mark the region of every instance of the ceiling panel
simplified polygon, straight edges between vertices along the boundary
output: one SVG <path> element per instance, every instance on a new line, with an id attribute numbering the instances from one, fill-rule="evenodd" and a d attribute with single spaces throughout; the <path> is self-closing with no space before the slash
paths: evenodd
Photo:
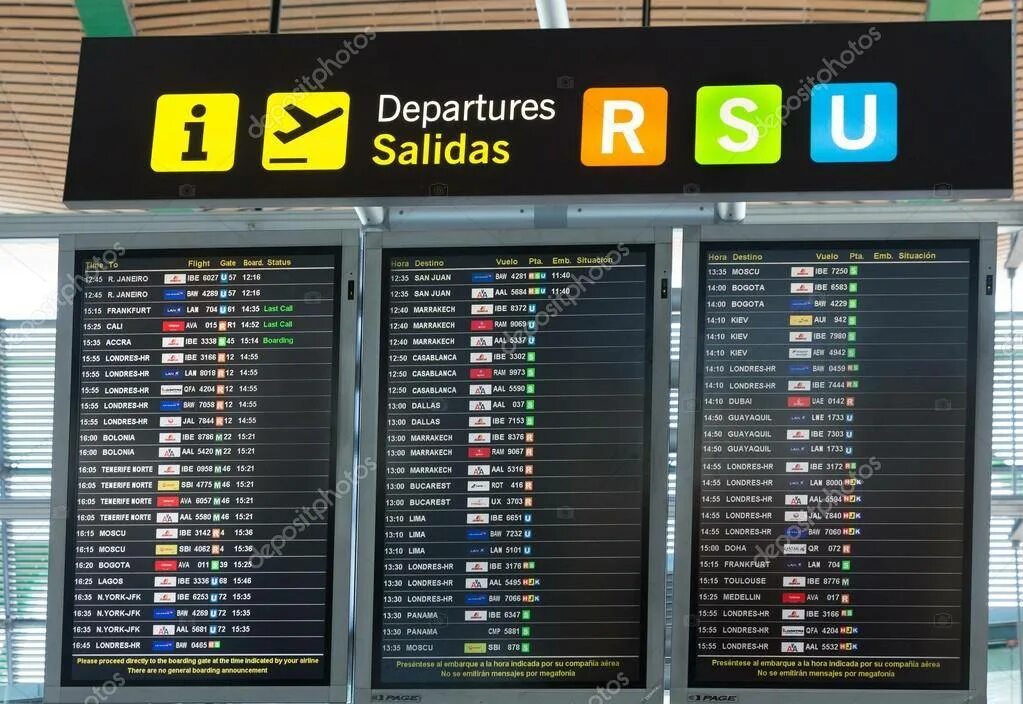
<path id="1" fill-rule="evenodd" d="M 849 22 L 916 21 L 924 19 L 927 4 L 925 0 L 728 0 L 717 2 L 687 2 L 680 0 L 651 0 L 651 25 L 767 23 Z"/>
<path id="2" fill-rule="evenodd" d="M 521 29 L 538 27 L 535 3 L 531 0 L 387 0 L 375 2 L 357 2 L 330 0 L 284 0 L 281 16 L 281 32 L 338 31 L 356 32 L 371 28 L 377 31 L 468 29 Z M 591 0 L 576 2 L 567 2 L 572 25 L 578 27 L 639 26 L 641 18 L 641 0 Z"/>
<path id="3" fill-rule="evenodd" d="M 186 0 L 128 0 L 128 8 L 138 35 L 212 34 L 264 33 L 269 31 L 270 0 L 200 0 L 193 2 Z"/>
<path id="4" fill-rule="evenodd" d="M 70 0 L 34 0 L 23 2 L 0 0 L 0 164 L 0 211 L 24 213 L 60 210 L 64 171 L 81 32 L 78 15 Z"/>

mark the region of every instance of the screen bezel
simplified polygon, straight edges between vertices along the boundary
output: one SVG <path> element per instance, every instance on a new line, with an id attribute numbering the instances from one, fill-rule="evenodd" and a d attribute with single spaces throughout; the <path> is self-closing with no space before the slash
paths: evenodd
<path id="1" fill-rule="evenodd" d="M 986 689 L 987 559 L 990 477 L 990 430 L 992 379 L 992 348 L 994 295 L 986 293 L 986 278 L 995 274 L 994 250 L 996 231 L 994 224 L 943 224 L 772 225 L 768 226 L 711 226 L 686 230 L 684 242 L 682 319 L 692 323 L 683 327 L 680 394 L 695 401 L 680 416 L 679 455 L 687 464 L 680 463 L 676 501 L 677 527 L 676 553 L 686 557 L 676 561 L 672 643 L 671 690 L 674 701 L 709 701 L 714 697 L 752 698 L 771 704 L 826 697 L 840 704 L 860 701 L 865 694 L 885 702 L 962 701 L 966 695 L 983 699 Z M 964 626 L 964 678 L 958 687 L 940 684 L 936 686 L 825 688 L 818 684 L 770 686 L 756 683 L 691 683 L 693 625 L 692 611 L 695 510 L 697 438 L 700 385 L 700 331 L 704 250 L 703 243 L 741 247 L 802 247 L 818 243 L 833 246 L 924 244 L 930 241 L 958 241 L 974 250 L 971 301 L 977 302 L 971 313 L 972 370 L 971 415 L 968 428 L 967 473 L 966 549 L 964 580 L 964 615 L 970 619 Z"/>
<path id="2" fill-rule="evenodd" d="M 334 335 L 338 337 L 333 361 L 335 377 L 332 440 L 333 479 L 351 474 L 354 438 L 355 303 L 343 294 L 347 282 L 354 282 L 358 271 L 358 233 L 354 231 L 243 232 L 101 235 L 61 235 L 58 259 L 59 281 L 72 288 L 58 313 L 56 389 L 68 389 L 69 394 L 58 393 L 55 418 L 48 617 L 44 697 L 45 702 L 80 702 L 100 690 L 112 702 L 216 702 L 239 701 L 268 702 L 347 701 L 349 695 L 350 651 L 349 623 L 351 594 L 350 563 L 352 534 L 351 495 L 338 496 L 331 518 L 328 591 L 332 595 L 328 606 L 325 678 L 308 684 L 273 679 L 268 685 L 249 682 L 212 684 L 197 680 L 162 686 L 145 683 L 121 685 L 114 680 L 85 682 L 68 680 L 70 654 L 65 657 L 64 648 L 69 639 L 70 618 L 64 619 L 73 590 L 64 588 L 74 556 L 65 552 L 73 548 L 68 507 L 74 495 L 71 463 L 75 456 L 78 389 L 73 382 L 80 362 L 76 347 L 80 340 L 81 299 L 75 277 L 81 258 L 97 251 L 139 251 L 150 257 L 198 248 L 209 253 L 236 254 L 245 251 L 278 250 L 282 253 L 322 253 L 335 259 Z"/>
<path id="3" fill-rule="evenodd" d="M 646 572 L 646 662 L 644 682 L 618 690 L 614 698 L 624 704 L 637 704 L 650 699 L 662 689 L 664 632 L 664 581 L 666 534 L 668 370 L 669 300 L 661 297 L 662 282 L 670 281 L 670 229 L 624 229 L 612 230 L 495 231 L 434 233 L 369 234 L 367 240 L 364 315 L 365 322 L 361 396 L 362 425 L 360 455 L 378 451 L 381 432 L 379 402 L 382 389 L 380 326 L 383 319 L 383 249 L 454 249 L 496 247 L 520 251 L 532 248 L 563 248 L 623 244 L 652 245 L 650 293 L 652 298 L 651 353 L 653 358 L 649 412 L 650 421 Z M 514 685 L 499 685 L 490 688 L 468 687 L 373 687 L 375 663 L 374 605 L 376 596 L 377 484 L 371 480 L 360 487 L 357 510 L 359 530 L 356 547 L 365 566 L 357 576 L 355 701 L 414 701 L 429 704 L 467 704 L 483 700 L 494 704 L 527 699 L 545 704 L 560 704 L 573 696 L 586 698 L 595 691 L 593 686 L 519 688 Z"/>

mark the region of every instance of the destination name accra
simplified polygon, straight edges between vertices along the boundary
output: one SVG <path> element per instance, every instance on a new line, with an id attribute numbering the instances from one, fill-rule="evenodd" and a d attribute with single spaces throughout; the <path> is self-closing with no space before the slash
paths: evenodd
<path id="1" fill-rule="evenodd" d="M 400 137 L 390 131 L 378 134 L 373 138 L 374 153 L 372 160 L 377 166 L 456 165 L 499 165 L 508 163 L 512 156 L 510 140 L 474 137 L 465 129 L 454 134 L 439 131 L 446 125 L 467 125 L 491 123 L 550 121 L 556 117 L 555 102 L 553 98 L 489 98 L 481 94 L 465 99 L 443 99 L 405 100 L 394 94 L 381 94 L 378 99 L 377 119 L 380 124 L 409 125 L 424 131 L 413 137 Z"/>

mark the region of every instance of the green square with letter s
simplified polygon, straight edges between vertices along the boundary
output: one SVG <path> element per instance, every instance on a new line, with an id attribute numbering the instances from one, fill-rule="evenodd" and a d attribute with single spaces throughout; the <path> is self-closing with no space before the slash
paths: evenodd
<path id="1" fill-rule="evenodd" d="M 696 92 L 695 160 L 702 165 L 771 164 L 778 162 L 781 156 L 782 104 L 782 87 L 772 84 L 759 85 L 703 86 Z"/>

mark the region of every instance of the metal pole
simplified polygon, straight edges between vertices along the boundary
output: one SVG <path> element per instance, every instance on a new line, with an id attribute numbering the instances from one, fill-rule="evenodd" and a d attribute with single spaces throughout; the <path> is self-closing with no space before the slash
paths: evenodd
<path id="1" fill-rule="evenodd" d="M 278 34 L 279 32 L 281 8 L 281 0 L 271 0 L 271 10 L 269 22 L 269 33 L 274 34 Z"/>
<path id="2" fill-rule="evenodd" d="M 535 0 L 536 8 L 539 22 L 539 26 L 543 29 L 566 29 L 570 26 L 567 7 L 566 0 Z"/>

